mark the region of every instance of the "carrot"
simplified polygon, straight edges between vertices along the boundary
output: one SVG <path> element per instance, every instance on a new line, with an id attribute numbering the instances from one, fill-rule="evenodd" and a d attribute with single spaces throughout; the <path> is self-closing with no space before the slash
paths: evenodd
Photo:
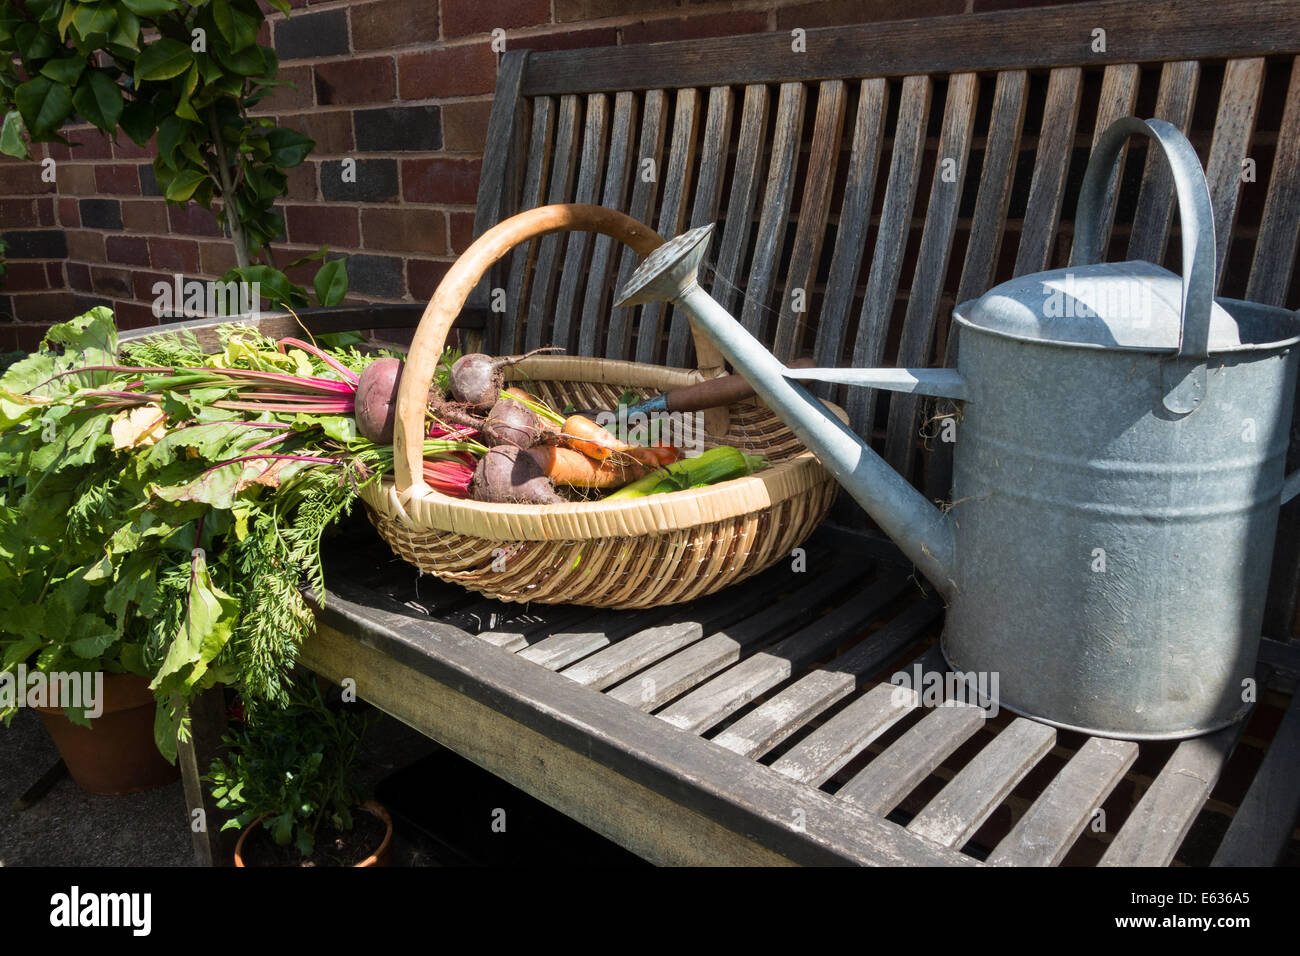
<path id="1" fill-rule="evenodd" d="M 597 460 L 605 460 L 615 453 L 621 453 L 650 468 L 673 463 L 680 457 L 680 452 L 669 445 L 660 445 L 647 448 L 622 441 L 591 419 L 580 415 L 572 415 L 566 418 L 561 433 L 567 446 Z"/>
<path id="2" fill-rule="evenodd" d="M 534 458 L 543 473 L 555 483 L 585 489 L 606 488 L 618 488 L 645 475 L 646 469 L 639 462 L 626 459 L 623 455 L 596 460 L 574 449 L 548 445 L 540 445 L 528 450 L 527 454 Z"/>

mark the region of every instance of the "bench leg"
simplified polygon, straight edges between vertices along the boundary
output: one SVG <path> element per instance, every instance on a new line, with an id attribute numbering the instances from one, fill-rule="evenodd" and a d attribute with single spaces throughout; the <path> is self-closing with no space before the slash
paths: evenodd
<path id="1" fill-rule="evenodd" d="M 196 863 L 205 866 L 230 866 L 233 861 L 233 844 L 237 834 L 234 830 L 220 831 L 221 818 L 206 783 L 200 779 L 207 772 L 213 757 L 217 754 L 226 725 L 224 693 L 222 687 L 215 687 L 201 694 L 189 707 L 191 740 L 178 743 L 178 759 L 180 764 L 187 809 L 187 820 L 191 830 Z"/>

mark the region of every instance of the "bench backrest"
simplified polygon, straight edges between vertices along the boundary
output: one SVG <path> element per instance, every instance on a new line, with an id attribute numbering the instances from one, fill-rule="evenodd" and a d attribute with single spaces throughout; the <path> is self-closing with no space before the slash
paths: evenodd
<path id="1" fill-rule="evenodd" d="M 502 59 L 485 152 L 475 231 L 523 209 L 554 202 L 593 202 L 623 210 L 669 237 L 706 222 L 718 222 L 703 285 L 784 359 L 810 350 L 820 365 L 944 365 L 951 308 L 1008 277 L 1067 264 L 1074 199 L 1091 144 L 1116 116 L 1134 114 L 1164 118 L 1188 132 L 1205 163 L 1214 205 L 1220 293 L 1295 308 L 1300 301 L 1293 275 L 1300 224 L 1300 20 L 1294 0 L 1223 0 L 1135 3 L 1124 1 L 731 38 L 546 53 L 508 52 Z M 636 257 L 602 236 L 548 236 L 504 259 L 475 294 L 483 304 L 492 289 L 504 289 L 506 311 L 488 322 L 488 347 L 504 351 L 553 344 L 583 354 L 687 366 L 695 363 L 685 318 L 659 305 L 611 310 L 612 293 L 630 276 Z M 1123 174 L 1111 185 L 1107 228 L 1111 258 L 1161 261 L 1180 272 L 1171 178 L 1160 157 L 1135 139 Z M 948 487 L 946 456 L 924 454 L 915 397 L 853 389 L 838 395 L 859 434 L 872 436 L 893 465 L 938 498 Z M 1274 634 L 1295 613 L 1296 553 L 1275 566 Z"/>

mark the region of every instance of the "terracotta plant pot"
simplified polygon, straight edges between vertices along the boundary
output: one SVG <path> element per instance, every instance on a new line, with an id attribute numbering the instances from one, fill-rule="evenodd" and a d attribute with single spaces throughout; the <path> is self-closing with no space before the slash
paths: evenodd
<path id="1" fill-rule="evenodd" d="M 90 728 L 72 723 L 60 709 L 35 707 L 77 786 L 88 794 L 121 795 L 152 789 L 174 781 L 180 777 L 180 767 L 169 763 L 159 752 L 154 741 L 155 699 L 145 679 L 132 674 L 104 674 L 103 711 Z"/>
<path id="2" fill-rule="evenodd" d="M 352 866 L 356 867 L 386 867 L 390 864 L 393 827 L 391 816 L 382 805 L 371 799 L 361 805 L 361 809 L 366 810 L 386 825 L 386 832 L 380 845 L 370 856 Z M 242 831 L 234 851 L 235 867 L 247 867 L 243 857 L 245 842 L 251 832 L 261 825 L 266 816 L 257 819 Z"/>

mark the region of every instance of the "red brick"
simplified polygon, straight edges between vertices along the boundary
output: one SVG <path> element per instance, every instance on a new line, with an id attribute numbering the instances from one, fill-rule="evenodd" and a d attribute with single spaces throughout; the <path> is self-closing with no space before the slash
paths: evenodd
<path id="1" fill-rule="evenodd" d="M 221 235 L 215 214 L 194 203 L 188 203 L 183 206 L 168 206 L 168 215 L 170 231 L 181 235 L 216 236 Z"/>
<path id="2" fill-rule="evenodd" d="M 159 319 L 153 315 L 152 306 L 136 302 L 114 302 L 112 306 L 119 329 L 133 329 L 154 327 L 159 324 Z"/>
<path id="3" fill-rule="evenodd" d="M 123 132 L 119 132 L 118 138 L 113 147 L 113 156 L 118 159 L 152 159 L 156 152 L 156 137 L 151 138 L 144 146 L 138 146 Z"/>
<path id="4" fill-rule="evenodd" d="M 7 230 L 34 226 L 38 225 L 35 200 L 30 198 L 5 198 L 0 200 L 0 227 Z"/>
<path id="5" fill-rule="evenodd" d="M 313 139 L 316 145 L 312 152 L 313 157 L 318 158 L 351 152 L 354 148 L 352 117 L 350 111 L 313 111 L 313 112 L 282 116 L 279 120 L 281 125 L 296 130 Z"/>
<path id="6" fill-rule="evenodd" d="M 647 21 L 622 27 L 623 44 L 634 44 L 662 42 L 679 39 L 717 37 L 766 32 L 767 28 L 767 14 L 760 12 L 738 12 Z"/>
<path id="7" fill-rule="evenodd" d="M 445 103 L 440 109 L 444 149 L 450 151 L 482 153 L 485 143 L 491 108 L 491 100 Z"/>
<path id="8" fill-rule="evenodd" d="M 52 324 L 48 321 L 50 315 L 68 315 L 75 311 L 75 298 L 66 293 L 54 293 L 36 297 L 29 297 L 28 302 L 21 306 L 18 301 L 19 297 L 14 296 L 14 311 L 16 319 L 26 322 L 42 319 L 48 320 L 38 324 L 17 325 L 13 329 L 16 347 L 21 351 L 32 352 L 37 350 Z"/>
<path id="9" fill-rule="evenodd" d="M 647 13 L 653 11 L 676 11 L 681 6 L 677 0 L 554 0 L 555 22 L 565 22 L 581 20 L 589 20 L 628 14 Z"/>
<path id="10" fill-rule="evenodd" d="M 59 198 L 57 204 L 59 226 L 66 228 L 78 228 L 80 224 L 79 206 L 76 198 Z"/>
<path id="11" fill-rule="evenodd" d="M 396 88 L 392 57 L 384 56 L 364 59 L 355 59 L 319 64 L 314 67 L 316 100 L 319 105 L 355 104 L 362 105 L 389 103 L 395 96 Z"/>
<path id="12" fill-rule="evenodd" d="M 361 211 L 362 244 L 365 249 L 440 255 L 446 253 L 446 214 L 436 210 L 401 208 L 366 208 Z"/>
<path id="13" fill-rule="evenodd" d="M 282 66 L 275 79 L 286 84 L 272 89 L 270 93 L 256 105 L 256 112 L 278 112 L 308 109 L 314 106 L 314 86 L 312 70 L 310 66 Z"/>
<path id="14" fill-rule="evenodd" d="M 229 242 L 206 242 L 199 244 L 200 252 L 200 271 L 205 275 L 217 277 L 223 276 L 231 269 L 236 267 L 237 261 L 233 244 Z"/>
<path id="15" fill-rule="evenodd" d="M 497 55 L 493 53 L 488 43 L 483 42 L 398 56 L 398 67 L 401 99 L 411 100 L 458 95 L 468 95 L 492 92 L 495 86 L 497 66 Z"/>
<path id="16" fill-rule="evenodd" d="M 64 261 L 51 261 L 46 263 L 45 271 L 46 275 L 47 288 L 56 289 L 66 287 Z"/>
<path id="17" fill-rule="evenodd" d="M 301 165 L 286 170 L 286 198 L 295 201 L 314 201 L 319 199 L 317 172 L 317 164 L 310 162 L 305 162 Z"/>
<path id="18" fill-rule="evenodd" d="M 82 292 L 91 292 L 93 288 L 89 267 L 82 263 L 67 262 L 66 267 L 68 284 L 71 289 Z"/>
<path id="19" fill-rule="evenodd" d="M 79 161 L 86 161 L 108 159 L 112 156 L 111 140 L 98 130 L 92 127 L 85 127 L 77 130 L 65 131 L 64 135 L 73 144 L 71 154 L 73 159 Z"/>
<path id="20" fill-rule="evenodd" d="M 784 32 L 797 28 L 809 29 L 819 27 L 918 18 L 965 13 L 967 0 L 819 0 L 821 1 L 777 10 L 777 28 Z M 810 50 L 809 56 L 816 52 Z"/>
<path id="21" fill-rule="evenodd" d="M 98 164 L 93 168 L 97 192 L 109 195 L 140 195 L 140 189 L 138 173 L 136 164 Z"/>
<path id="22" fill-rule="evenodd" d="M 155 272 L 149 272 L 135 271 L 132 276 L 133 288 L 133 299 L 152 302 L 156 295 L 153 288 L 159 283 L 165 283 L 170 287 L 174 287 L 174 275 Z"/>
<path id="23" fill-rule="evenodd" d="M 410 294 L 417 301 L 426 301 L 431 299 L 439 284 L 450 269 L 452 263 L 448 261 L 425 259 L 409 259 L 406 264 L 407 272 L 407 283 Z"/>
<path id="24" fill-rule="evenodd" d="M 70 164 L 60 163 L 55 168 L 58 191 L 63 194 L 78 196 L 90 196 L 96 194 L 98 190 L 95 182 L 94 167 L 84 164 Z"/>
<path id="25" fill-rule="evenodd" d="M 488 33 L 497 28 L 508 29 L 541 25 L 548 23 L 550 19 L 550 0 L 475 0 L 469 3 L 462 0 L 445 0 L 442 4 L 442 32 L 445 37 L 457 37 L 471 34 Z"/>
<path id="26" fill-rule="evenodd" d="M 48 289 L 48 280 L 44 264 L 40 262 L 27 260 L 10 260 L 7 264 L 7 273 L 4 279 L 4 288 L 6 292 L 36 291 Z"/>
<path id="27" fill-rule="evenodd" d="M 124 228 L 130 232 L 158 234 L 169 232 L 169 224 L 167 208 L 162 199 L 143 199 L 136 201 L 124 201 L 121 205 L 122 216 Z"/>
<path id="28" fill-rule="evenodd" d="M 455 212 L 450 214 L 450 229 L 451 251 L 456 254 L 463 253 L 473 241 L 474 214 L 466 212 Z"/>
<path id="29" fill-rule="evenodd" d="M 133 290 L 131 270 L 126 269 L 110 268 L 102 266 L 91 266 L 92 285 L 95 292 L 101 295 L 128 298 L 132 295 Z"/>
<path id="30" fill-rule="evenodd" d="M 68 258 L 72 260 L 82 260 L 101 263 L 106 261 L 104 234 L 82 230 L 72 230 L 67 233 Z"/>
<path id="31" fill-rule="evenodd" d="M 355 208 L 321 205 L 317 206 L 288 206 L 285 210 L 289 241 L 297 243 L 306 243 L 316 245 L 327 244 L 335 248 L 357 248 L 359 244 L 358 212 Z"/>
<path id="32" fill-rule="evenodd" d="M 0 165 L 0 194 L 14 196 L 43 194 L 56 192 L 55 182 L 43 182 L 41 178 L 42 167 L 39 162 L 25 162 Z"/>
<path id="33" fill-rule="evenodd" d="M 481 163 L 477 160 L 467 160 L 436 158 L 419 159 L 403 160 L 401 165 L 404 200 L 411 202 L 465 204 L 471 205 L 476 202 Z"/>
<path id="34" fill-rule="evenodd" d="M 411 44 L 436 41 L 439 37 L 438 4 L 429 0 L 374 0 L 374 2 L 353 5 L 350 9 L 351 31 L 353 50 L 362 51 L 393 48 Z M 476 5 L 460 3 L 454 6 Z"/>
<path id="35" fill-rule="evenodd" d="M 148 242 L 146 238 L 135 236 L 109 236 L 106 241 L 106 250 L 107 258 L 111 262 L 137 266 L 148 266 L 150 262 Z"/>
<path id="36" fill-rule="evenodd" d="M 198 273 L 200 268 L 199 246 L 197 242 L 169 237 L 155 237 L 150 240 L 150 254 L 154 267 L 168 272 L 189 275 Z"/>
<path id="37" fill-rule="evenodd" d="M 507 42 L 507 49 L 526 49 L 536 51 L 545 51 L 617 45 L 618 39 L 617 30 L 612 27 L 583 30 L 567 31 L 519 37 Z"/>

